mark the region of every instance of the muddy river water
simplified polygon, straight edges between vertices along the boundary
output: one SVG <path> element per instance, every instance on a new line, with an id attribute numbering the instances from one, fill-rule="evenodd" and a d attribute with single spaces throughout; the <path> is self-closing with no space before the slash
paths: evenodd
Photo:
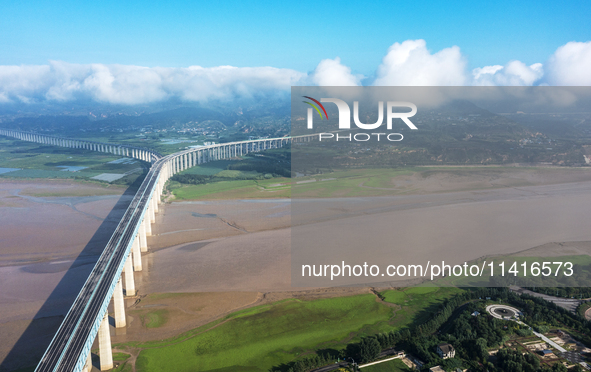
<path id="1" fill-rule="evenodd" d="M 424 255 L 456 257 L 467 259 L 479 257 L 493 250 L 510 253 L 557 241 L 591 241 L 591 230 L 588 223 L 591 206 L 591 180 L 552 185 L 390 197 L 356 198 L 333 200 L 326 205 L 312 200 L 265 199 L 261 200 L 224 200 L 176 202 L 162 207 L 149 240 L 150 252 L 143 256 L 144 271 L 136 274 L 136 285 L 140 293 L 170 292 L 246 291 L 255 292 L 284 291 L 292 289 L 291 265 L 292 261 L 291 244 L 294 232 L 300 234 L 296 240 L 304 254 L 321 261 L 332 259 L 329 254 L 313 245 L 320 231 L 338 231 L 330 244 L 341 245 L 360 240 L 359 228 L 368 225 L 397 236 L 397 254 L 409 259 L 418 252 L 411 247 L 422 247 Z M 13 365 L 16 351 L 35 357 L 42 353 L 69 307 L 133 195 L 122 195 L 123 189 L 111 195 L 87 196 L 43 196 L 48 190 L 70 188 L 75 195 L 82 186 L 47 183 L 13 182 L 0 182 L 0 356 L 2 368 Z M 380 234 L 372 234 L 375 244 L 379 244 Z M 392 252 L 380 251 L 384 256 Z"/>

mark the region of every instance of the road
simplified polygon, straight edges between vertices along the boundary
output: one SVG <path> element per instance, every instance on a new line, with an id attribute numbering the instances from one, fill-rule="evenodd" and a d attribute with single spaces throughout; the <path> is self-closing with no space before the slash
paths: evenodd
<path id="1" fill-rule="evenodd" d="M 343 362 L 336 363 L 318 368 L 309 372 L 326 372 L 330 371 L 335 370 L 341 367 L 345 367 L 350 365 L 350 363 L 345 361 L 341 361 Z M 388 356 L 401 353 L 393 348 L 389 348 L 381 351 L 382 352 L 378 355 L 378 359 L 387 357 Z M 372 365 L 377 364 L 396 359 L 404 357 L 401 355 L 397 355 L 396 357 L 369 363 L 359 366 L 359 368 L 363 368 Z"/>
<path id="2" fill-rule="evenodd" d="M 536 297 L 542 298 L 547 301 L 552 302 L 561 307 L 566 309 L 576 315 L 576 310 L 579 305 L 583 302 L 582 300 L 565 298 L 548 295 L 535 292 L 516 286 L 510 286 L 510 289 L 515 292 L 521 294 L 527 294 Z"/>
<path id="3" fill-rule="evenodd" d="M 568 351 L 544 335 L 540 333 L 534 331 L 533 333 L 544 341 L 552 346 L 559 351 L 563 353 Z"/>

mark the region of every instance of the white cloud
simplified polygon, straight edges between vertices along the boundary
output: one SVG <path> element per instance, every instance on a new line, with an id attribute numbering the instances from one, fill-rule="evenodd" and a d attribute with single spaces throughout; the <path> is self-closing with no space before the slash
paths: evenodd
<path id="1" fill-rule="evenodd" d="M 127 104 L 149 103 L 175 97 L 190 101 L 204 101 L 210 99 L 230 99 L 236 97 L 247 97 L 279 90 L 288 91 L 290 87 L 306 77 L 306 74 L 294 70 L 269 67 L 242 68 L 227 66 L 208 68 L 193 66 L 186 68 L 166 68 L 158 67 L 152 68 L 128 65 L 111 65 L 97 64 L 83 65 L 52 61 L 48 65 L 38 66 L 0 66 L 0 102 L 13 101 L 27 102 L 44 100 L 65 101 L 81 98 L 88 98 L 101 102 Z"/>
<path id="2" fill-rule="evenodd" d="M 544 81 L 550 85 L 561 86 L 587 86 L 591 85 L 591 41 L 587 42 L 570 42 L 558 48 L 552 56 L 548 60 L 545 65 L 546 74 Z"/>
<path id="3" fill-rule="evenodd" d="M 52 61 L 45 65 L 0 66 L 0 103 L 15 102 L 70 101 L 77 99 L 90 99 L 100 102 L 123 104 L 134 104 L 155 102 L 173 98 L 189 101 L 206 101 L 212 99 L 246 98 L 289 91 L 292 85 L 347 86 L 359 86 L 364 76 L 351 74 L 351 67 L 343 65 L 339 57 L 320 61 L 314 71 L 309 74 L 293 70 L 268 67 L 245 67 L 221 66 L 208 68 L 193 66 L 185 68 L 147 67 L 127 65 L 81 64 Z M 492 65 L 474 69 L 471 73 L 466 70 L 466 59 L 456 45 L 433 53 L 429 51 L 424 40 L 408 40 L 401 43 L 394 43 L 388 50 L 376 72 L 376 77 L 372 85 L 391 86 L 451 86 L 474 85 L 503 86 L 557 85 L 591 85 L 591 42 L 570 42 L 558 48 L 545 64 L 537 63 L 528 66 L 519 61 L 512 61 L 504 65 Z"/>
<path id="4" fill-rule="evenodd" d="M 493 75 L 497 73 L 499 71 L 503 69 L 503 66 L 499 65 L 494 65 L 492 66 L 487 66 L 480 68 L 475 68 L 473 71 L 473 76 L 475 80 L 478 80 L 482 78 L 486 78 L 489 75 Z"/>
<path id="5" fill-rule="evenodd" d="M 450 86 L 465 85 L 468 81 L 466 70 L 466 61 L 457 46 L 446 48 L 433 54 L 426 48 L 426 42 L 422 40 L 408 40 L 401 43 L 396 43 L 391 46 L 378 69 L 374 85 L 387 86 Z"/>
<path id="6" fill-rule="evenodd" d="M 48 78 L 50 66 L 0 66 L 0 95 L 5 99 L 10 101 L 12 97 L 27 97 L 32 96 L 46 90 L 51 86 L 51 82 Z"/>
<path id="7" fill-rule="evenodd" d="M 315 85 L 322 86 L 360 86 L 360 80 L 364 77 L 351 74 L 351 68 L 341 64 L 340 58 L 336 57 L 335 59 L 325 59 L 320 62 L 314 71 L 311 76 L 311 80 Z"/>
<path id="8" fill-rule="evenodd" d="M 531 86 L 543 76 L 543 65 L 540 63 L 536 63 L 529 66 L 520 61 L 512 61 L 504 66 L 497 65 L 491 66 L 486 66 L 482 68 L 477 68 L 472 71 L 473 77 L 474 78 L 473 85 L 486 86 Z"/>

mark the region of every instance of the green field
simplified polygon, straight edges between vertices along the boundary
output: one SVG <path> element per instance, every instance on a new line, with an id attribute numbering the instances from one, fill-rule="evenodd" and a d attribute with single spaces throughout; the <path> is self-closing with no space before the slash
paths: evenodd
<path id="1" fill-rule="evenodd" d="M 148 328 L 156 328 L 160 327 L 166 323 L 168 316 L 168 311 L 164 309 L 154 311 L 150 312 L 142 316 L 142 321 L 144 325 Z"/>
<path id="2" fill-rule="evenodd" d="M 382 363 L 362 368 L 362 372 L 400 372 L 413 371 L 408 367 L 399 359 L 394 359 L 396 360 L 389 361 Z"/>
<path id="3" fill-rule="evenodd" d="M 97 187 L 98 185 L 93 182 L 93 188 L 88 189 L 84 188 L 66 189 L 58 189 L 50 191 L 37 191 L 34 189 L 27 189 L 19 191 L 19 195 L 24 195 L 38 197 L 64 197 L 68 196 L 81 197 L 89 196 L 110 195 L 118 195 L 126 191 L 124 187 L 112 185 L 100 185 L 104 187 L 101 189 Z"/>
<path id="4" fill-rule="evenodd" d="M 332 172 L 319 175 L 300 177 L 293 179 L 294 183 L 292 187 L 292 191 L 293 197 L 322 197 L 320 198 L 332 197 L 378 196 L 398 194 L 403 194 L 412 190 L 401 187 L 398 191 L 392 183 L 392 178 L 398 176 L 411 174 L 416 170 L 411 168 L 405 169 L 386 169 L 358 169 Z M 388 188 L 384 190 L 378 188 Z"/>
<path id="5" fill-rule="evenodd" d="M 394 304 L 399 305 L 400 309 L 396 311 L 396 315 L 394 319 L 396 325 L 401 324 L 420 324 L 429 320 L 434 312 L 443 301 L 463 291 L 462 289 L 453 287 L 436 287 L 431 286 L 427 287 L 412 287 L 401 290 L 385 290 L 379 294 L 384 297 L 384 301 Z"/>
<path id="6" fill-rule="evenodd" d="M 258 172 L 226 170 L 228 166 L 239 164 L 243 161 L 217 161 L 189 169 L 181 173 L 216 177 L 216 180 L 208 184 L 190 185 L 170 182 L 173 194 L 180 200 L 188 200 L 202 198 L 224 199 L 277 197 L 310 198 L 364 197 L 423 194 L 493 189 L 506 187 L 529 186 L 555 182 L 558 178 L 567 182 L 578 179 L 585 171 L 577 168 L 553 168 L 485 166 L 455 167 L 424 167 L 378 168 L 339 170 L 318 174 L 284 178 L 261 179 L 264 175 Z M 440 179 L 448 180 L 441 185 Z M 502 182 L 492 182 L 492 180 L 502 180 Z"/>
<path id="7" fill-rule="evenodd" d="M 117 363 L 118 361 L 119 365 L 119 366 L 114 369 L 113 368 L 113 372 L 131 372 L 132 370 L 132 366 L 128 363 L 126 362 L 129 358 L 131 355 L 124 353 L 118 352 L 114 352 L 113 355 L 113 360 Z"/>
<path id="8" fill-rule="evenodd" d="M 291 194 L 289 185 L 290 179 L 286 178 L 275 178 L 264 180 L 245 180 L 223 181 L 200 185 L 180 185 L 171 187 L 174 195 L 177 200 L 214 199 L 232 199 L 255 198 L 289 198 Z"/>
<path id="9" fill-rule="evenodd" d="M 143 372 L 168 370 L 181 371 L 266 371 L 275 366 L 293 361 L 300 357 L 313 354 L 316 350 L 328 348 L 338 350 L 343 348 L 349 343 L 368 335 L 399 329 L 428 320 L 431 312 L 445 300 L 463 290 L 454 288 L 420 287 L 403 290 L 387 290 L 382 293 L 388 302 L 383 302 L 372 294 L 314 300 L 302 300 L 290 299 L 237 312 L 219 320 L 168 340 L 115 345 L 119 350 L 141 350 L 136 363 L 136 370 Z"/>
<path id="10" fill-rule="evenodd" d="M 292 196 L 292 191 L 294 197 L 339 197 L 391 195 L 394 191 L 390 190 L 371 189 L 364 187 L 367 183 L 378 184 L 384 186 L 393 177 L 412 173 L 411 170 L 377 169 L 363 170 L 339 171 L 322 175 L 301 177 L 291 179 L 287 178 L 276 178 L 265 180 L 230 180 L 201 185 L 185 185 L 173 187 L 173 193 L 178 200 L 190 200 L 202 198 L 224 199 L 243 198 L 259 198 L 288 197 Z M 223 170 L 224 164 L 213 165 L 209 167 L 201 166 L 184 171 L 190 174 L 213 175 L 226 175 L 238 178 L 241 174 L 231 174 Z"/>
<path id="11" fill-rule="evenodd" d="M 243 159 L 214 161 L 196 166 L 181 172 L 170 181 L 167 186 L 177 200 L 212 199 L 235 199 L 258 198 L 290 198 L 291 178 L 278 177 L 278 174 L 266 173 L 269 168 L 265 168 L 271 161 L 266 158 L 260 157 L 254 158 L 244 157 Z M 276 152 L 271 155 L 284 155 L 283 152 Z M 239 169 L 229 169 L 233 166 Z"/>
<path id="12" fill-rule="evenodd" d="M 132 159 L 130 163 L 110 163 L 123 157 L 119 156 L 86 150 L 45 145 L 29 142 L 8 139 L 0 137 L 0 168 L 10 168 L 18 170 L 0 174 L 0 177 L 8 178 L 75 179 L 87 179 L 105 173 L 125 174 L 130 171 L 129 175 L 113 182 L 116 184 L 131 185 L 142 173 L 147 164 Z M 68 171 L 63 169 L 69 167 L 82 167 L 76 171 Z M 104 181 L 90 180 L 99 183 Z"/>
<path id="13" fill-rule="evenodd" d="M 392 309 L 376 301 L 375 295 L 368 294 L 356 296 L 308 301 L 290 300 L 267 306 L 259 307 L 235 314 L 216 327 L 180 343 L 167 345 L 156 348 L 144 349 L 139 356 L 136 367 L 141 371 L 159 371 L 164 370 L 187 371 L 200 371 L 240 367 L 245 371 L 266 371 L 273 366 L 293 360 L 299 356 L 318 348 L 343 346 L 342 341 L 350 337 L 392 329 L 388 322 L 392 315 Z"/>
<path id="14" fill-rule="evenodd" d="M 180 174 L 195 174 L 200 175 L 211 176 L 223 171 L 227 169 L 228 166 L 237 162 L 236 160 L 219 160 L 199 165 L 189 168 L 179 173 Z"/>

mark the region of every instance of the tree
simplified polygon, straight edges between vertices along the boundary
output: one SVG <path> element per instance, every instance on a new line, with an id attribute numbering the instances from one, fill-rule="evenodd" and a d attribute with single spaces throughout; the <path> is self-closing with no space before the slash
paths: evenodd
<path id="1" fill-rule="evenodd" d="M 456 358 L 448 358 L 443 361 L 442 364 L 443 369 L 447 371 L 454 371 L 459 368 L 462 368 L 462 362 L 460 359 Z"/>
<path id="2" fill-rule="evenodd" d="M 540 325 L 536 327 L 535 326 L 536 331 L 543 334 L 547 333 L 549 331 L 549 327 L 544 325 Z"/>
<path id="3" fill-rule="evenodd" d="M 551 371 L 554 372 L 566 372 L 569 370 L 561 363 L 556 363 L 552 365 Z"/>
<path id="4" fill-rule="evenodd" d="M 370 362 L 377 358 L 381 351 L 381 347 L 379 342 L 375 338 L 371 337 L 366 337 L 360 342 L 359 347 L 359 351 L 361 358 L 362 363 Z"/>
<path id="5" fill-rule="evenodd" d="M 476 341 L 475 345 L 476 349 L 476 356 L 483 362 L 485 362 L 488 358 L 488 354 L 487 343 L 486 339 L 482 338 L 478 338 Z"/>

